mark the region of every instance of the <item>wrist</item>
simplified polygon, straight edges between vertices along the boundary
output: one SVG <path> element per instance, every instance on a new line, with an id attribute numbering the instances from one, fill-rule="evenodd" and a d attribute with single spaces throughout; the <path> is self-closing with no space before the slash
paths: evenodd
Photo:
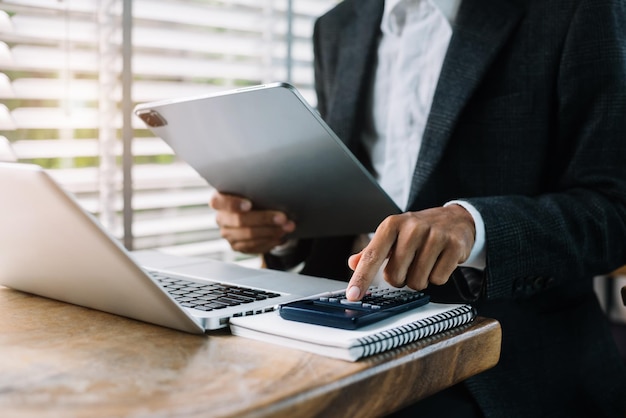
<path id="1" fill-rule="evenodd" d="M 454 200 L 446 203 L 443 207 L 448 207 L 453 205 L 460 206 L 467 211 L 472 218 L 474 227 L 474 244 L 469 256 L 466 261 L 460 264 L 460 266 L 476 268 L 483 271 L 486 267 L 486 239 L 485 226 L 481 213 L 470 203 L 463 200 Z"/>

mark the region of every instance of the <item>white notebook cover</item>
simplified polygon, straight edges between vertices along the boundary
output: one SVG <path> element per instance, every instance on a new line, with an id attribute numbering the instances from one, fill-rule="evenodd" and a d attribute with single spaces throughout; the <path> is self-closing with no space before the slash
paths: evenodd
<path id="1" fill-rule="evenodd" d="M 470 322 L 474 319 L 476 312 L 470 305 L 456 304 L 431 303 L 356 330 L 347 330 L 298 322 L 286 320 L 280 317 L 278 311 L 258 315 L 230 318 L 230 331 L 235 335 L 277 344 L 318 354 L 350 361 L 355 361 L 363 357 L 386 351 Z"/>

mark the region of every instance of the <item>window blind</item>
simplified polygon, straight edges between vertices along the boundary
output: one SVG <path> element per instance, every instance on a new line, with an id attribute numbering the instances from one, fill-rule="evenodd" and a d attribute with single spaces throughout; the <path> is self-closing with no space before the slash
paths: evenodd
<path id="1" fill-rule="evenodd" d="M 0 0 L 0 136 L 9 141 L 19 161 L 42 165 L 117 237 L 122 238 L 122 107 L 122 0 Z M 335 4 L 335 0 L 133 0 L 132 5 L 132 103 L 203 94 L 273 81 L 290 81 L 314 105 L 311 35 L 314 19 Z M 201 256 L 237 261 L 246 258 L 232 251 L 219 234 L 214 215 L 207 205 L 212 190 L 191 168 L 175 157 L 164 142 L 150 134 L 139 119 L 133 118 L 132 164 L 133 194 L 132 236 L 134 249 L 158 248 L 174 254 Z"/>

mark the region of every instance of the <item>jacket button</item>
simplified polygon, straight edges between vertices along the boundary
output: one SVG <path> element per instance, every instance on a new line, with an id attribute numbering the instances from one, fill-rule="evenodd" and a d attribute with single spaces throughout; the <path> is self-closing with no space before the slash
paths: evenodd
<path id="1" fill-rule="evenodd" d="M 538 290 L 545 289 L 546 285 L 546 278 L 539 276 L 541 277 L 536 277 L 533 282 L 533 286 L 535 290 Z"/>

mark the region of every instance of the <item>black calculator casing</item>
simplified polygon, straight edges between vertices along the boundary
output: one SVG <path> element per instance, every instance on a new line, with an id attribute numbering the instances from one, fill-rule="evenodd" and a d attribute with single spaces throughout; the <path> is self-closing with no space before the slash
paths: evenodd
<path id="1" fill-rule="evenodd" d="M 397 306 L 376 311 L 368 311 L 356 309 L 352 309 L 348 306 L 332 306 L 315 304 L 313 300 L 301 300 L 279 305 L 279 313 L 282 318 L 295 321 L 344 329 L 355 329 L 387 318 L 397 314 L 423 305 L 429 302 L 429 298 L 426 298 L 413 302 Z"/>

